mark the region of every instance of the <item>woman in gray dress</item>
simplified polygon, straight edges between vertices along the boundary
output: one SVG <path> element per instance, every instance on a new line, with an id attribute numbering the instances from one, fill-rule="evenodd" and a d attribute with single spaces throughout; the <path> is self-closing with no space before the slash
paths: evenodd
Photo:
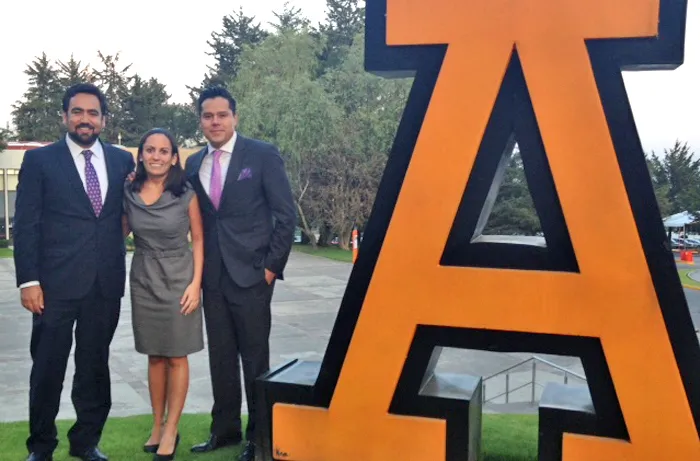
<path id="1" fill-rule="evenodd" d="M 156 460 L 173 459 L 179 439 L 178 425 L 189 387 L 189 370 L 188 355 L 204 349 L 200 295 L 203 261 L 203 235 L 200 211 L 195 193 L 185 178 L 176 142 L 168 130 L 154 129 L 145 134 L 139 144 L 137 167 L 134 178 L 125 184 L 124 203 L 124 235 L 133 232 L 135 246 L 130 275 L 133 330 L 136 350 L 149 357 L 148 380 L 154 419 L 151 434 L 144 447 L 145 452 L 153 453 Z M 191 230 L 192 250 L 187 239 Z"/>

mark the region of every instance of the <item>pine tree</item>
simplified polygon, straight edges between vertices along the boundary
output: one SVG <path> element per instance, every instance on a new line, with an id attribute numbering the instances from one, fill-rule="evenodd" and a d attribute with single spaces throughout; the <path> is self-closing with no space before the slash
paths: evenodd
<path id="1" fill-rule="evenodd" d="M 25 141 L 53 141 L 62 134 L 61 116 L 61 102 L 63 91 L 60 83 L 59 72 L 44 52 L 42 55 L 29 64 L 24 72 L 28 77 L 29 86 L 22 99 L 13 105 L 12 117 L 18 139 Z"/>
<path id="2" fill-rule="evenodd" d="M 239 69 L 239 59 L 243 47 L 257 45 L 267 37 L 268 33 L 261 28 L 259 23 L 254 23 L 255 17 L 245 15 L 241 6 L 238 12 L 225 16 L 222 21 L 223 29 L 219 32 L 212 32 L 211 39 L 207 43 L 212 50 L 206 54 L 215 58 L 215 65 L 209 68 L 209 73 L 203 83 L 220 83 L 228 79 L 235 78 Z"/>
<path id="3" fill-rule="evenodd" d="M 323 70 L 339 66 L 343 61 L 353 43 L 355 37 L 364 30 L 365 16 L 365 7 L 360 5 L 358 0 L 327 0 L 327 10 L 325 23 L 320 25 L 319 32 L 325 39 L 325 47 L 320 58 L 323 63 Z"/>
<path id="4" fill-rule="evenodd" d="M 99 85 L 106 97 L 108 108 L 108 119 L 107 124 L 102 133 L 102 138 L 106 141 L 112 143 L 119 143 L 120 135 L 124 135 L 125 125 L 125 118 L 123 106 L 125 98 L 129 95 L 129 89 L 133 76 L 129 76 L 127 73 L 131 66 L 131 63 L 121 68 L 120 59 L 120 54 L 108 55 L 98 52 L 98 55 L 101 61 L 102 68 L 94 71 L 95 79 L 95 83 Z"/>
<path id="5" fill-rule="evenodd" d="M 82 83 L 94 83 L 95 77 L 91 72 L 88 66 L 82 66 L 81 61 L 76 61 L 72 54 L 68 62 L 58 61 L 59 80 L 62 87 L 67 88 L 75 84 Z"/>
<path id="6" fill-rule="evenodd" d="M 276 18 L 276 22 L 271 22 L 269 23 L 275 30 L 277 34 L 283 34 L 287 32 L 304 30 L 309 26 L 310 22 L 303 14 L 300 8 L 290 6 L 289 2 L 285 2 L 281 13 L 273 11 L 273 14 Z"/>

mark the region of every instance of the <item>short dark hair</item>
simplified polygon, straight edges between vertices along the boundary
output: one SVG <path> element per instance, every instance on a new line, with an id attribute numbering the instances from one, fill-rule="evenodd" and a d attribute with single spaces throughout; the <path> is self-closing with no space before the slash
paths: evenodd
<path id="1" fill-rule="evenodd" d="M 67 88 L 64 94 L 62 102 L 62 108 L 64 113 L 67 113 L 71 99 L 78 94 L 90 94 L 95 96 L 99 99 L 102 114 L 107 116 L 108 108 L 105 96 L 97 86 L 91 83 L 78 83 Z"/>
<path id="2" fill-rule="evenodd" d="M 145 143 L 151 135 L 161 134 L 167 137 L 171 145 L 172 154 L 177 156 L 177 163 L 170 168 L 164 186 L 164 191 L 170 191 L 174 196 L 179 197 L 184 193 L 187 187 L 185 173 L 182 167 L 177 143 L 174 137 L 168 130 L 161 128 L 153 128 L 144 134 L 139 142 L 137 158 L 137 166 L 134 179 L 131 184 L 131 190 L 134 192 L 140 192 L 144 183 L 148 176 L 142 161 L 140 159 L 142 155 Z"/>
<path id="3" fill-rule="evenodd" d="M 217 97 L 221 97 L 228 100 L 231 111 L 235 114 L 236 112 L 236 101 L 227 89 L 222 86 L 213 86 L 205 89 L 201 92 L 198 98 L 198 114 L 201 115 L 202 111 L 202 106 L 205 100 L 212 99 Z"/>

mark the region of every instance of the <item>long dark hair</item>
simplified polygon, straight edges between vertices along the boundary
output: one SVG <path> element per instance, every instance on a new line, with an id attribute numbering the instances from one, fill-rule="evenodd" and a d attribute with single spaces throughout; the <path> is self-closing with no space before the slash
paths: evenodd
<path id="1" fill-rule="evenodd" d="M 144 183 L 148 176 L 142 161 L 142 155 L 145 143 L 149 137 L 156 134 L 160 134 L 166 136 L 170 142 L 172 155 L 177 156 L 177 162 L 171 166 L 164 184 L 164 191 L 170 191 L 174 196 L 178 197 L 184 193 L 187 186 L 185 173 L 182 167 L 178 146 L 174 137 L 168 130 L 161 128 L 153 128 L 144 134 L 139 143 L 137 158 L 137 166 L 134 179 L 131 184 L 131 188 L 133 192 L 140 192 Z"/>

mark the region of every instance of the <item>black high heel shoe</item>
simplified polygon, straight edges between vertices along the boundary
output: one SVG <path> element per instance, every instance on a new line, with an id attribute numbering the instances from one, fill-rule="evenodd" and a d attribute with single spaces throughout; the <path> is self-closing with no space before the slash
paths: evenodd
<path id="1" fill-rule="evenodd" d="M 154 455 L 153 461 L 170 461 L 175 459 L 175 454 L 177 450 L 180 441 L 180 437 L 179 432 L 176 436 L 176 439 L 173 451 L 171 454 L 167 455 L 158 454 L 157 452 Z M 157 447 L 156 450 L 157 451 Z"/>
<path id="2" fill-rule="evenodd" d="M 147 453 L 150 453 L 155 454 L 159 448 L 159 444 L 157 442 L 156 444 L 146 445 L 143 446 L 143 451 Z M 163 424 L 161 424 L 161 434 L 163 429 Z"/>

